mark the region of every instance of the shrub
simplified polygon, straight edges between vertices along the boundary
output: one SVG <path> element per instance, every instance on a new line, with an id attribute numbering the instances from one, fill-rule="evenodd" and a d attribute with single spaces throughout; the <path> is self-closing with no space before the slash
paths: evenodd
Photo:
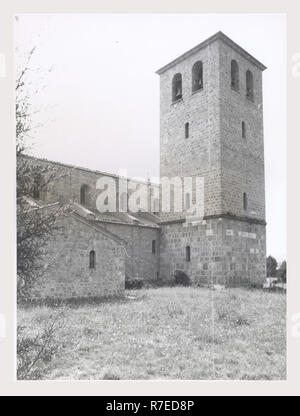
<path id="1" fill-rule="evenodd" d="M 59 319 L 56 315 L 51 322 L 39 333 L 34 336 L 25 333 L 26 327 L 18 325 L 17 330 L 17 380 L 32 380 L 41 379 L 47 368 L 47 366 L 52 359 L 64 346 L 63 341 L 59 339 L 57 332 Z"/>
<path id="2" fill-rule="evenodd" d="M 130 278 L 125 280 L 125 288 L 128 289 L 139 289 L 143 287 L 143 284 L 144 282 L 142 278 Z"/>
<path id="3" fill-rule="evenodd" d="M 120 380 L 120 375 L 110 370 L 108 370 L 108 371 L 104 373 L 103 378 L 105 380 Z"/>
<path id="4" fill-rule="evenodd" d="M 174 274 L 175 282 L 176 284 L 185 286 L 189 286 L 191 282 L 190 283 L 190 279 L 183 271 L 179 270 L 175 270 Z"/>

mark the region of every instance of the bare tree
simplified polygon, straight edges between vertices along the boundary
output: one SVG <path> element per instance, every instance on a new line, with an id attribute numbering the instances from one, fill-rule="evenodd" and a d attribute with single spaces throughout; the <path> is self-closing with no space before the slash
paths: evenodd
<path id="1" fill-rule="evenodd" d="M 47 253 L 47 243 L 50 237 L 60 228 L 57 221 L 69 208 L 58 203 L 52 204 L 45 204 L 40 201 L 40 196 L 50 185 L 61 177 L 57 169 L 52 164 L 40 163 L 36 160 L 27 156 L 26 153 L 29 148 L 28 142 L 37 127 L 34 123 L 34 116 L 38 111 L 32 105 L 30 85 L 27 76 L 30 71 L 31 60 L 36 48 L 32 48 L 28 55 L 24 65 L 17 76 L 16 81 L 16 152 L 17 160 L 16 175 L 17 239 L 17 292 L 18 302 L 31 300 L 31 287 L 44 275 L 44 260 Z M 17 330 L 17 379 L 35 379 L 40 378 L 47 367 L 47 363 L 57 354 L 64 345 L 57 335 L 57 325 L 61 323 L 60 314 L 56 314 L 48 319 L 43 329 L 38 333 L 32 336 L 26 327 L 18 325 Z"/>
<path id="2" fill-rule="evenodd" d="M 23 68 L 18 72 L 16 79 L 15 89 L 16 93 L 16 147 L 17 155 L 22 154 L 26 148 L 25 142 L 29 135 L 32 131 L 32 122 L 33 110 L 30 99 L 30 94 L 28 90 L 28 86 L 26 84 L 26 78 L 30 68 L 30 62 L 35 51 L 36 47 L 33 47 L 29 52 Z"/>
<path id="3" fill-rule="evenodd" d="M 16 170 L 17 184 L 16 194 L 17 200 L 17 281 L 18 301 L 30 298 L 30 290 L 32 286 L 42 275 L 44 271 L 43 258 L 45 254 L 45 247 L 49 239 L 57 229 L 57 218 L 62 215 L 69 207 L 56 204 L 49 209 L 41 206 L 38 201 L 42 192 L 46 191 L 49 185 L 58 180 L 61 176 L 56 168 L 50 164 L 41 164 L 31 158 L 26 157 L 26 152 L 28 148 L 27 143 L 37 126 L 34 123 L 34 115 L 39 111 L 33 108 L 31 101 L 31 94 L 29 86 L 28 76 L 31 60 L 36 48 L 34 47 L 30 51 L 23 67 L 17 76 L 16 81 L 16 138 L 17 172 Z M 36 204 L 31 200 L 36 200 Z"/>
<path id="4" fill-rule="evenodd" d="M 34 335 L 26 334 L 26 327 L 19 325 L 17 329 L 17 378 L 20 380 L 26 380 L 41 379 L 47 368 L 47 366 L 54 356 L 58 354 L 64 347 L 64 342 L 58 334 L 63 324 L 63 313 L 57 314 L 50 317 L 46 325 L 42 331 Z"/>

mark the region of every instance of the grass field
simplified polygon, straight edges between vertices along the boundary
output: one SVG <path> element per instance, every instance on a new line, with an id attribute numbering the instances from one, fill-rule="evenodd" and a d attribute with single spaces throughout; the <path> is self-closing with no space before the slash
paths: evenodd
<path id="1" fill-rule="evenodd" d="M 227 289 L 223 291 L 213 291 L 203 288 L 173 287 L 127 291 L 126 300 L 95 304 L 52 307 L 42 306 L 19 308 L 18 315 L 18 324 L 25 326 L 26 334 L 33 335 L 43 328 L 48 319 L 61 312 L 63 316 L 58 335 L 59 339 L 65 341 L 65 347 L 49 364 L 44 375 L 45 379 L 249 379 L 263 379 L 267 380 L 286 379 L 286 330 L 285 326 L 286 298 L 284 294 L 242 289 Z"/>

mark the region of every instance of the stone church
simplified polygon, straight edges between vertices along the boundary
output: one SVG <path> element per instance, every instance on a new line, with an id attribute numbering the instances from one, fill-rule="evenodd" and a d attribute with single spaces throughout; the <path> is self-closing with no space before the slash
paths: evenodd
<path id="1" fill-rule="evenodd" d="M 162 212 L 159 198 L 153 196 L 161 193 L 159 184 L 146 182 L 148 200 L 150 209 L 132 212 L 126 208 L 126 200 L 116 187 L 116 212 L 98 212 L 96 202 L 99 191 L 96 184 L 99 177 L 108 176 L 118 183 L 122 179 L 118 176 L 52 161 L 28 157 L 33 163 L 54 165 L 61 174 L 59 179 L 37 195 L 34 202 L 43 208 L 55 203 L 72 205 L 72 210 L 59 219 L 63 228 L 49 242 L 51 254 L 46 265 L 45 277 L 33 288 L 33 296 L 63 298 L 120 296 L 124 293 L 125 279 L 140 278 L 147 282 L 171 280 L 177 270 L 183 271 L 195 285 L 223 284 L 227 286 L 250 285 L 261 285 L 266 275 L 265 267 L 266 243 L 263 119 L 262 73 L 266 67 L 223 33 L 219 32 L 156 71 L 160 78 L 160 178 L 204 177 L 204 215 L 189 222 L 187 214 L 187 195 L 183 195 L 183 210 L 177 213 L 171 203 L 170 212 Z"/>

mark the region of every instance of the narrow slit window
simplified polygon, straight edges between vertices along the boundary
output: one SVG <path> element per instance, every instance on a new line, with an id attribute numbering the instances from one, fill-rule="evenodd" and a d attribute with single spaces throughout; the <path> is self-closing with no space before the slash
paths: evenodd
<path id="1" fill-rule="evenodd" d="M 93 249 L 91 252 L 90 250 L 89 257 L 89 268 L 91 269 L 95 269 L 95 252 Z"/>
<path id="2" fill-rule="evenodd" d="M 189 122 L 185 123 L 185 137 L 186 139 L 189 138 L 189 123 L 187 123 Z"/>
<path id="3" fill-rule="evenodd" d="M 156 240 L 152 240 L 152 253 L 155 254 L 156 252 Z"/>
<path id="4" fill-rule="evenodd" d="M 191 256 L 191 251 L 190 246 L 186 246 L 186 253 L 184 254 L 186 254 L 185 258 L 186 256 L 186 261 L 189 262 L 190 262 Z"/>
<path id="5" fill-rule="evenodd" d="M 244 192 L 243 195 L 243 207 L 245 211 L 247 210 L 248 206 L 247 194 Z"/>
<path id="6" fill-rule="evenodd" d="M 246 125 L 244 121 L 242 123 L 242 137 L 245 138 L 246 138 Z"/>

